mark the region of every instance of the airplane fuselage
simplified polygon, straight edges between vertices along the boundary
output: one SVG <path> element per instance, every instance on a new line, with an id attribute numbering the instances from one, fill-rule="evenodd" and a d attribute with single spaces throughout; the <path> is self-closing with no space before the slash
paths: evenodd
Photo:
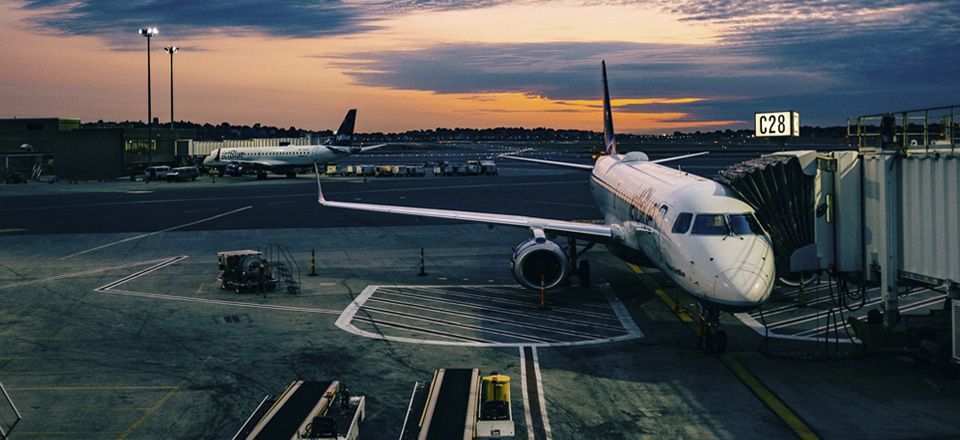
<path id="1" fill-rule="evenodd" d="M 285 171 L 295 169 L 305 170 L 316 164 L 322 164 L 330 162 L 343 154 L 331 149 L 324 145 L 312 145 L 310 146 L 254 147 L 236 148 L 221 148 L 214 151 L 204 159 L 203 164 L 209 167 L 222 167 L 235 163 L 245 166 L 274 171 Z"/>
<path id="2" fill-rule="evenodd" d="M 618 156 L 598 158 L 592 172 L 591 192 L 607 224 L 620 231 L 611 251 L 627 261 L 636 262 L 634 257 L 640 254 L 679 286 L 699 300 L 728 311 L 741 311 L 757 307 L 768 299 L 774 280 L 774 263 L 770 240 L 756 222 L 752 208 L 740 200 L 725 187 L 717 182 L 643 160 L 624 160 Z"/>

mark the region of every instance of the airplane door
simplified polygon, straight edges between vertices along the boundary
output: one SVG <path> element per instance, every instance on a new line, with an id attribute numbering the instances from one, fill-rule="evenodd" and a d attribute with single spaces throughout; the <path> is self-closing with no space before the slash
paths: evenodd
<path id="1" fill-rule="evenodd" d="M 663 261 L 663 247 L 670 244 L 664 241 L 668 239 L 666 234 L 668 230 L 667 226 L 667 214 L 669 211 L 669 205 L 664 204 L 659 208 L 658 217 L 655 221 L 659 226 L 660 233 L 655 237 L 656 248 L 657 252 L 656 258 L 661 262 Z"/>

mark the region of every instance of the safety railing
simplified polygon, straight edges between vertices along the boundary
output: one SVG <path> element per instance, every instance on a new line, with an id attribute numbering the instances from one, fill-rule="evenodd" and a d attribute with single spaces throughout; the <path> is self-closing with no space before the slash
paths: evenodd
<path id="1" fill-rule="evenodd" d="M 860 151 L 900 150 L 906 153 L 918 153 L 947 152 L 954 155 L 960 143 L 960 119 L 960 105 L 948 106 L 860 116 L 856 118 L 855 126 L 848 118 L 847 137 L 856 138 L 857 146 Z"/>

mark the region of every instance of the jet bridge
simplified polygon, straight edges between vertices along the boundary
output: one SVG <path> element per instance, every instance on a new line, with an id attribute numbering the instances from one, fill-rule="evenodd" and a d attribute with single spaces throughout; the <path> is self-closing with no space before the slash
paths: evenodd
<path id="1" fill-rule="evenodd" d="M 959 105 L 863 116 L 848 124 L 848 133 L 857 150 L 824 152 L 808 151 L 783 151 L 735 165 L 720 173 L 716 180 L 729 186 L 757 211 L 757 216 L 771 236 L 778 261 L 778 275 L 782 278 L 801 278 L 806 274 L 825 271 L 834 275 L 881 285 L 883 322 L 888 329 L 899 323 L 899 299 L 904 293 L 902 287 L 919 284 L 945 291 L 950 299 L 960 298 L 960 170 Z M 960 331 L 955 325 L 955 357 L 960 358 Z M 960 323 L 960 308 L 956 308 L 958 315 L 953 321 Z"/>

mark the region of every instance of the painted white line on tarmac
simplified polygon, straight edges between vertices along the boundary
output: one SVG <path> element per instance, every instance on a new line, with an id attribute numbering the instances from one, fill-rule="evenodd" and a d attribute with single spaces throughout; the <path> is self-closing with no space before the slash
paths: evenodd
<path id="1" fill-rule="evenodd" d="M 355 335 L 375 339 L 421 345 L 432 345 L 470 347 L 492 347 L 496 348 L 517 347 L 569 347 L 595 345 L 622 342 L 642 338 L 643 334 L 638 330 L 633 334 L 628 328 L 616 329 L 627 333 L 619 336 L 575 341 L 536 343 L 500 342 L 495 342 L 449 341 L 422 339 L 406 337 L 382 335 L 358 328 L 351 323 L 357 313 L 372 296 L 376 293 L 379 288 L 388 288 L 393 289 L 430 287 L 434 288 L 451 287 L 464 287 L 462 286 L 435 286 L 397 285 L 386 286 L 372 285 L 367 287 L 341 312 L 335 324 L 340 329 Z M 481 285 L 469 287 L 477 287 Z"/>
<path id="2" fill-rule="evenodd" d="M 88 270 L 79 272 L 75 272 L 34 280 L 22 281 L 0 286 L 0 290 L 36 284 L 41 284 L 46 282 L 69 278 L 78 277 L 120 269 L 167 261 L 167 259 L 159 259 L 157 260 L 144 261 L 117 266 L 113 266 Z"/>
<path id="3" fill-rule="evenodd" d="M 101 293 L 161 300 L 190 302 L 214 305 L 261 309 L 268 310 L 341 315 L 341 310 L 300 307 L 221 300 L 153 293 L 116 289 L 122 285 L 160 269 L 174 264 L 187 258 L 187 256 L 178 256 L 163 260 L 160 263 L 120 279 L 94 289 L 94 291 Z"/>
<path id="4" fill-rule="evenodd" d="M 151 293 L 114 289 L 104 291 L 100 291 L 101 293 L 164 300 L 179 301 L 225 306 L 262 309 L 267 310 L 310 313 L 339 315 L 341 310 L 324 309 L 275 305 L 210 299 Z"/>
<path id="5" fill-rule="evenodd" d="M 65 260 L 71 258 L 123 243 L 152 236 L 158 234 L 168 232 L 187 227 L 219 218 L 253 208 L 253 205 L 249 205 L 244 207 L 192 222 L 185 224 L 176 226 L 158 231 L 142 234 L 113 242 L 69 255 L 61 258 L 61 260 Z"/>
<path id="6" fill-rule="evenodd" d="M 523 405 L 527 430 L 527 439 L 534 439 L 534 432 L 527 388 L 526 365 L 526 361 L 524 351 L 524 346 L 519 346 L 520 360 L 521 384 Z"/>
<path id="7" fill-rule="evenodd" d="M 537 348 L 533 347 L 531 348 L 533 355 L 533 365 L 536 378 L 536 384 L 538 392 L 538 395 L 542 418 L 543 427 L 546 435 L 546 440 L 552 440 L 551 426 L 550 425 L 543 388 L 542 377 L 540 369 Z"/>
<path id="8" fill-rule="evenodd" d="M 609 285 L 602 285 L 601 289 L 616 315 L 620 321 L 622 326 L 630 335 L 634 335 L 637 337 L 643 337 L 643 334 L 624 305 L 615 294 Z"/>
<path id="9" fill-rule="evenodd" d="M 177 256 L 164 260 L 158 264 L 139 271 L 120 279 L 94 289 L 94 291 L 101 292 L 105 292 L 128 282 L 170 265 L 187 258 L 187 256 Z"/>

